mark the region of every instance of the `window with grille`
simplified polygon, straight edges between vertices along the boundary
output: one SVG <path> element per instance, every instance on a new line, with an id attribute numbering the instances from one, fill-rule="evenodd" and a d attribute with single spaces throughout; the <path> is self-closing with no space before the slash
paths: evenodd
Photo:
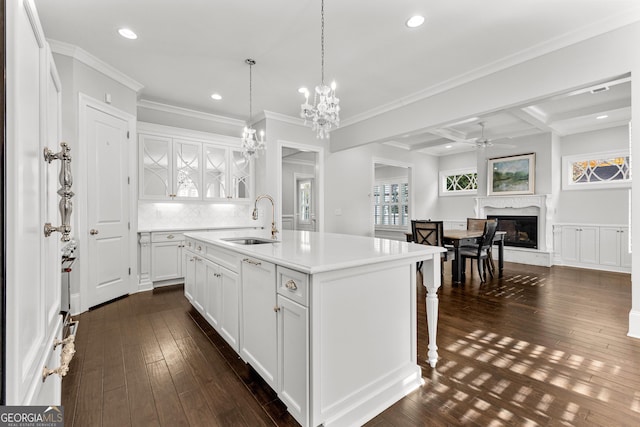
<path id="1" fill-rule="evenodd" d="M 440 172 L 440 195 L 466 195 L 477 194 L 477 169 L 464 169 L 462 170 L 458 170 L 444 171 Z"/>
<path id="2" fill-rule="evenodd" d="M 374 196 L 374 212 L 375 226 L 406 228 L 409 224 L 409 187 L 408 182 L 379 181 L 375 183 L 373 192 Z"/>
<path id="3" fill-rule="evenodd" d="M 618 151 L 616 152 L 596 153 L 563 157 L 563 189 L 567 190 L 578 189 L 612 188 L 619 187 L 629 187 L 631 182 L 630 165 L 630 155 L 628 151 Z"/>

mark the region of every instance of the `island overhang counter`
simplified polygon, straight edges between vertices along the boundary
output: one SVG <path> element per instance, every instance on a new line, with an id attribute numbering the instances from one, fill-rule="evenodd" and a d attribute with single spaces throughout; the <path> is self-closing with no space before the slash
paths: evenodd
<path id="1" fill-rule="evenodd" d="M 416 263 L 423 260 L 422 275 L 427 292 L 427 306 L 429 333 L 429 364 L 436 367 L 437 289 L 440 285 L 440 254 L 445 249 L 391 240 L 342 234 L 284 230 L 275 242 L 267 231 L 250 231 L 186 233 L 186 256 L 194 267 L 192 276 L 188 265 L 184 293 L 193 305 L 278 394 L 296 420 L 303 426 L 361 425 L 424 383 L 417 360 L 416 277 Z M 212 274 L 194 272 L 201 263 L 211 268 Z M 237 316 L 238 333 L 234 336 L 233 313 Z M 216 310 L 231 312 L 227 317 L 215 314 Z"/>

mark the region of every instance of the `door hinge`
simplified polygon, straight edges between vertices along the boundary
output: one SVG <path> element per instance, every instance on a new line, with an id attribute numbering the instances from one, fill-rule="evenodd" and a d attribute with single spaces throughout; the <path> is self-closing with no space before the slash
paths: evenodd
<path id="1" fill-rule="evenodd" d="M 127 139 L 131 138 L 130 137 L 130 131 L 127 131 Z"/>
<path id="2" fill-rule="evenodd" d="M 128 224 L 128 230 L 131 230 L 131 226 L 129 221 Z"/>
<path id="3" fill-rule="evenodd" d="M 130 185 L 130 178 L 128 175 L 127 180 L 128 185 Z"/>
<path id="4" fill-rule="evenodd" d="M 129 275 L 131 275 L 131 269 L 129 266 L 128 271 Z"/>

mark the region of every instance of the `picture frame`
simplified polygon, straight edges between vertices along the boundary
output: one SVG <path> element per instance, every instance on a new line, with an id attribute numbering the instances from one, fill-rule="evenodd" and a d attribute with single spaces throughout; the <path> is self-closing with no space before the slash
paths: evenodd
<path id="1" fill-rule="evenodd" d="M 488 159 L 488 166 L 487 170 L 488 178 L 488 186 L 487 195 L 492 196 L 523 195 L 534 194 L 535 176 L 535 153 L 528 153 L 519 155 L 494 158 Z"/>

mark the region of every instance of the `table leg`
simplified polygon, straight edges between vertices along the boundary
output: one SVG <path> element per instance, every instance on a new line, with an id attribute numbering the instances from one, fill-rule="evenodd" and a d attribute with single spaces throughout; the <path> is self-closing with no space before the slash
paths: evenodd
<path id="1" fill-rule="evenodd" d="M 499 278 L 503 277 L 504 257 L 504 241 L 505 240 L 501 239 L 498 244 L 499 246 Z"/>
<path id="2" fill-rule="evenodd" d="M 427 357 L 431 367 L 435 368 L 438 358 L 436 339 L 437 332 L 438 312 L 439 301 L 438 300 L 437 291 L 441 284 L 441 265 L 440 260 L 435 257 L 430 260 L 424 261 L 423 268 L 423 284 L 427 291 L 426 301 L 425 302 L 426 306 L 428 333 L 429 340 Z"/>
<path id="3" fill-rule="evenodd" d="M 455 252 L 454 260 L 452 266 L 453 278 L 453 282 L 458 283 L 462 282 L 462 269 L 463 265 L 460 258 L 460 249 L 459 245 L 454 245 L 454 254 Z"/>

